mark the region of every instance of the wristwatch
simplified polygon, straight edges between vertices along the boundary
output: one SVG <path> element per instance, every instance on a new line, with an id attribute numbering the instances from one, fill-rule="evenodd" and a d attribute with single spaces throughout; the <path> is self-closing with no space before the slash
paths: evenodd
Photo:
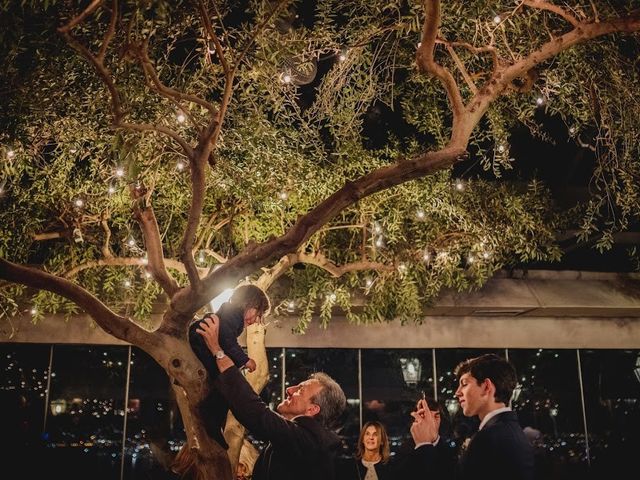
<path id="1" fill-rule="evenodd" d="M 214 354 L 216 359 L 222 359 L 227 356 L 223 350 L 218 350 L 220 351 L 215 352 L 215 354 Z"/>

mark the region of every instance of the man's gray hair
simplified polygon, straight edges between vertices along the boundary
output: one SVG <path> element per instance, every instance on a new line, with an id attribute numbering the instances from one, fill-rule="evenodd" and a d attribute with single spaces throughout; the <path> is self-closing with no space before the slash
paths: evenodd
<path id="1" fill-rule="evenodd" d="M 328 375 L 322 372 L 317 372 L 308 377 L 318 381 L 323 388 L 310 400 L 320 407 L 320 411 L 315 417 L 327 428 L 334 428 L 342 415 L 346 407 L 346 397 L 340 385 Z"/>

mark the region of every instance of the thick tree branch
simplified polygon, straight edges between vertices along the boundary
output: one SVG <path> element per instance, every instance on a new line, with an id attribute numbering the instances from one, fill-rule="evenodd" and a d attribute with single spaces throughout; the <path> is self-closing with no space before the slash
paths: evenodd
<path id="1" fill-rule="evenodd" d="M 116 314 L 94 296 L 81 287 L 65 279 L 34 268 L 15 264 L 0 257 L 0 278 L 11 282 L 18 283 L 35 289 L 46 290 L 61 296 L 73 302 L 85 310 L 105 332 L 119 339 L 134 345 L 153 344 L 153 334 L 143 329 L 129 319 Z"/>
<path id="2" fill-rule="evenodd" d="M 267 264 L 272 260 L 294 252 L 317 231 L 341 211 L 361 199 L 365 197 L 408 181 L 423 177 L 450 166 L 466 154 L 464 147 L 449 147 L 437 152 L 429 152 L 412 159 L 378 169 L 342 187 L 297 221 L 284 235 L 257 245 L 251 244 L 242 252 L 203 279 L 203 290 L 199 292 L 188 290 L 181 296 L 175 299 L 174 303 L 178 311 L 188 307 L 189 302 L 202 305 L 208 301 L 221 291 L 224 281 L 240 278 Z"/>
<path id="3" fill-rule="evenodd" d="M 457 84 L 450 72 L 435 61 L 434 56 L 436 42 L 438 31 L 440 24 L 440 4 L 439 0 L 427 0 L 424 2 L 425 18 L 422 31 L 422 37 L 421 44 L 417 51 L 417 62 L 418 66 L 422 71 L 433 75 L 440 80 L 444 87 L 451 105 L 454 121 L 454 129 L 458 119 L 463 114 L 464 107 L 461 95 Z"/>
<path id="4" fill-rule="evenodd" d="M 148 263 L 148 267 L 151 273 L 154 278 L 169 297 L 173 296 L 179 288 L 179 286 L 176 281 L 169 273 L 166 269 L 162 246 L 162 242 L 159 231 L 156 217 L 151 207 L 139 208 L 137 205 L 133 211 L 141 227 L 147 252 Z"/>

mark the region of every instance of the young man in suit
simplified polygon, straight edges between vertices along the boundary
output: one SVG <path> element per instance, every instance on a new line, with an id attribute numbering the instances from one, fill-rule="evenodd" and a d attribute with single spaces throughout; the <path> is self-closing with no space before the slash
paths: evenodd
<path id="1" fill-rule="evenodd" d="M 532 480 L 534 473 L 534 453 L 531 445 L 519 424 L 516 415 L 508 405 L 517 382 L 516 370 L 508 361 L 494 354 L 488 354 L 462 361 L 456 368 L 455 373 L 458 378 L 459 385 L 455 393 L 465 416 L 479 416 L 480 426 L 459 458 L 456 478 L 462 480 Z M 428 473 L 438 461 L 438 453 L 433 444 L 437 437 L 437 430 L 434 414 L 423 400 L 413 414 L 414 421 L 410 430 L 417 447 L 412 455 L 415 475 L 423 475 Z"/>

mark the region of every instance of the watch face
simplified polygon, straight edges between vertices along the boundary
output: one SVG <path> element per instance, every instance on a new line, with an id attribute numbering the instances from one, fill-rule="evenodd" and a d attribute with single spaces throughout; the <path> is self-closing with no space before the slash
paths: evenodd
<path id="1" fill-rule="evenodd" d="M 220 350 L 221 351 L 216 352 L 215 357 L 216 355 L 216 358 L 220 359 L 224 357 L 225 355 L 224 351 Z"/>

